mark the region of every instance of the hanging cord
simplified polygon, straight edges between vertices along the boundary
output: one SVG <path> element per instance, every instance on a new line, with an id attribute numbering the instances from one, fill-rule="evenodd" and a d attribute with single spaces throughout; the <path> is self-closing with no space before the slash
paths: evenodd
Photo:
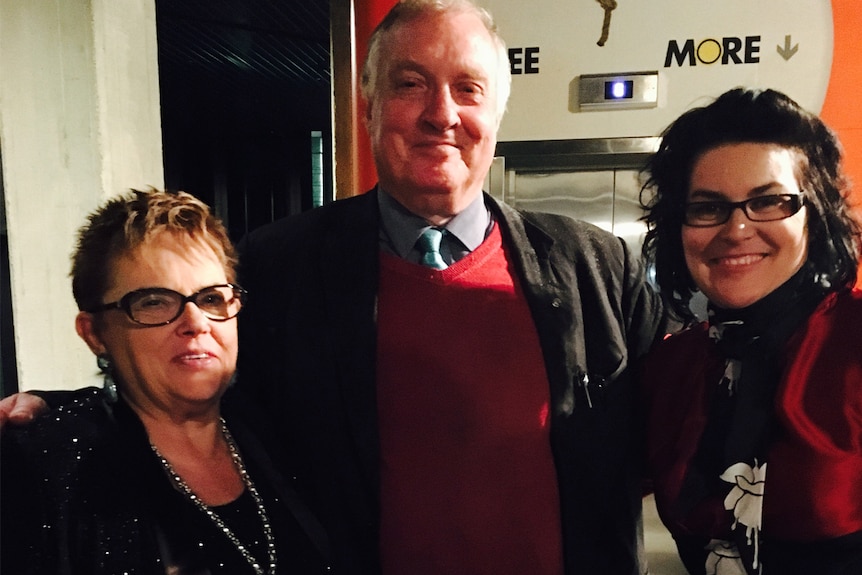
<path id="1" fill-rule="evenodd" d="M 597 43 L 598 46 L 604 46 L 607 40 L 608 39 L 612 12 L 617 6 L 617 0 L 597 0 L 604 10 L 604 16 L 601 36 Z"/>

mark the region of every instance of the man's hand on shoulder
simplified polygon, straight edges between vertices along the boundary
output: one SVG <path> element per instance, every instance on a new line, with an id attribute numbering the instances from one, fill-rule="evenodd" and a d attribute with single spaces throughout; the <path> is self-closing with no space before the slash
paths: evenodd
<path id="1" fill-rule="evenodd" d="M 41 397 L 27 393 L 17 393 L 0 400 L 0 432 L 4 429 L 7 424 L 18 425 L 24 425 L 29 423 L 36 417 L 49 409 L 48 405 Z"/>

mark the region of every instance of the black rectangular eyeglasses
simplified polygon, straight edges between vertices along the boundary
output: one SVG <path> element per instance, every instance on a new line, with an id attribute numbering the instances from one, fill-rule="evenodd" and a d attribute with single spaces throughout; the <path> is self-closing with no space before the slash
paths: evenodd
<path id="1" fill-rule="evenodd" d="M 735 209 L 740 208 L 748 219 L 755 222 L 765 222 L 785 219 L 797 213 L 803 205 L 803 199 L 802 194 L 776 194 L 753 197 L 743 201 L 733 202 L 718 200 L 691 202 L 684 205 L 684 224 L 693 227 L 708 227 L 721 225 L 727 222 Z"/>
<path id="2" fill-rule="evenodd" d="M 181 316 L 187 303 L 194 303 L 207 318 L 216 321 L 226 321 L 237 316 L 247 298 L 247 291 L 235 284 L 222 284 L 206 287 L 188 296 L 170 289 L 157 287 L 140 289 L 127 293 L 118 301 L 100 305 L 86 311 L 93 313 L 114 309 L 121 309 L 134 322 L 147 326 L 154 326 L 170 324 Z"/>

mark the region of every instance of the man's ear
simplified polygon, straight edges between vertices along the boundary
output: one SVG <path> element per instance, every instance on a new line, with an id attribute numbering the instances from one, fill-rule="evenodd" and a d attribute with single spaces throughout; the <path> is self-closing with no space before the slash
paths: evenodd
<path id="1" fill-rule="evenodd" d="M 97 332 L 94 315 L 91 313 L 82 311 L 77 314 L 75 321 L 76 332 L 85 342 L 94 354 L 98 356 L 106 353 L 106 348 Z"/>

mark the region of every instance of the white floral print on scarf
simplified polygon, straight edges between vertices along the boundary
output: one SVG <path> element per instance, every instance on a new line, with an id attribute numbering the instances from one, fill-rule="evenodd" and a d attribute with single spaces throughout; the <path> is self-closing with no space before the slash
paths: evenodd
<path id="1" fill-rule="evenodd" d="M 734 485 L 724 500 L 725 509 L 732 510 L 734 517 L 733 530 L 740 524 L 746 527 L 747 545 L 755 545 L 752 569 L 760 573 L 759 556 L 759 533 L 762 527 L 762 505 L 766 471 L 766 463 L 760 466 L 755 462 L 754 468 L 744 463 L 737 463 L 728 467 L 720 477 L 724 481 Z M 739 551 L 734 543 L 720 540 L 712 540 L 707 547 L 706 575 L 746 575 Z"/>
<path id="2" fill-rule="evenodd" d="M 745 570 L 741 562 L 741 558 L 736 545 L 728 541 L 712 539 L 706 547 L 709 552 L 706 562 L 706 575 L 747 575 Z"/>

